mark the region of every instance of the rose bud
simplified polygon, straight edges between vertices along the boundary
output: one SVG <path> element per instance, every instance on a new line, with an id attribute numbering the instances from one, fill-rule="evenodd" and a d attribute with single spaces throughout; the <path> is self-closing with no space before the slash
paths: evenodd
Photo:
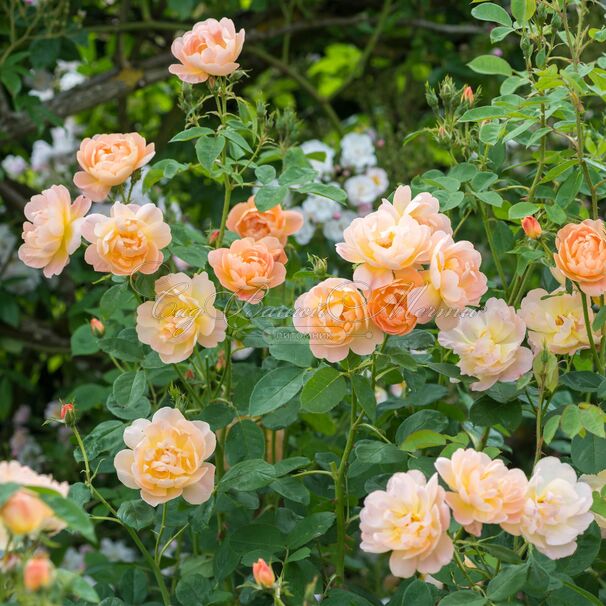
<path id="1" fill-rule="evenodd" d="M 75 418 L 75 406 L 71 403 L 65 403 L 61 405 L 60 414 L 60 418 L 64 421 L 66 425 L 73 425 Z"/>
<path id="2" fill-rule="evenodd" d="M 54 569 L 53 565 L 48 558 L 47 554 L 42 553 L 34 556 L 25 564 L 23 576 L 26 589 L 33 592 L 37 591 L 42 588 L 48 587 L 52 583 Z"/>
<path id="3" fill-rule="evenodd" d="M 474 93 L 472 87 L 468 86 L 465 86 L 462 93 L 462 100 L 463 102 L 467 102 L 469 105 L 473 105 L 475 98 Z"/>
<path id="4" fill-rule="evenodd" d="M 96 318 L 92 318 L 90 321 L 90 325 L 92 334 L 98 337 L 104 336 L 105 328 L 104 324 L 100 320 Z"/>
<path id="5" fill-rule="evenodd" d="M 537 219 L 530 215 L 525 217 L 521 221 L 521 226 L 527 237 L 532 239 L 536 239 L 540 237 L 542 233 L 542 229 Z"/>
<path id="6" fill-rule="evenodd" d="M 9 498 L 5 505 L 0 510 L 0 521 L 13 535 L 28 535 L 39 531 L 47 520 L 49 513 L 49 508 L 34 494 L 25 490 L 20 490 Z"/>
<path id="7" fill-rule="evenodd" d="M 275 582 L 275 576 L 271 566 L 268 565 L 264 559 L 260 558 L 253 565 L 253 576 L 257 584 L 265 588 L 271 588 Z"/>

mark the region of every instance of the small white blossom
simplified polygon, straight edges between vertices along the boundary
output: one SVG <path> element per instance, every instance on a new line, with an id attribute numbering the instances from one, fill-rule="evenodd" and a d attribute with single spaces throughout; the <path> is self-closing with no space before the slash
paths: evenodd
<path id="1" fill-rule="evenodd" d="M 301 148 L 306 155 L 316 152 L 323 152 L 325 156 L 324 160 L 309 159 L 313 169 L 317 171 L 319 178 L 327 177 L 332 175 L 333 171 L 334 150 L 329 146 L 325 144 L 321 141 L 316 139 L 312 139 L 301 144 Z"/>
<path id="2" fill-rule="evenodd" d="M 387 172 L 383 169 L 378 167 L 374 167 L 367 170 L 366 175 L 368 177 L 374 182 L 375 188 L 376 197 L 378 197 L 385 193 L 389 185 L 389 182 Z"/>
<path id="3" fill-rule="evenodd" d="M 348 210 L 340 211 L 340 215 L 339 217 L 324 224 L 323 229 L 323 233 L 326 238 L 334 242 L 340 242 L 343 238 L 343 232 L 357 216 L 355 212 Z"/>
<path id="4" fill-rule="evenodd" d="M 341 164 L 345 167 L 353 167 L 357 172 L 361 172 L 368 167 L 375 166 L 377 161 L 374 146 L 371 137 L 367 134 L 353 132 L 344 136 L 341 142 Z"/>
<path id="5" fill-rule="evenodd" d="M 21 175 L 27 168 L 27 164 L 26 160 L 22 157 L 17 155 L 9 155 L 2 161 L 1 165 L 3 169 L 11 178 L 15 178 Z"/>
<path id="6" fill-rule="evenodd" d="M 305 245 L 309 243 L 313 237 L 316 229 L 316 225 L 312 222 L 308 213 L 301 209 L 296 208 L 292 210 L 298 211 L 303 215 L 304 219 L 303 225 L 299 231 L 294 234 L 295 241 L 301 245 Z"/>
<path id="7" fill-rule="evenodd" d="M 305 200 L 301 206 L 310 219 L 317 223 L 323 223 L 331 219 L 334 215 L 340 211 L 340 205 L 332 199 L 317 195 L 310 195 Z"/>
<path id="8" fill-rule="evenodd" d="M 374 181 L 368 175 L 358 175 L 349 178 L 345 182 L 344 187 L 347 193 L 350 203 L 355 206 L 370 204 L 377 198 L 377 188 Z"/>

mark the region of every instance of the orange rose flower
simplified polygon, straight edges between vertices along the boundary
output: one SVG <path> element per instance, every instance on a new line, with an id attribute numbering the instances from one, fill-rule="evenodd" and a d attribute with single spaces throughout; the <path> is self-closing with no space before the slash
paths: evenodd
<path id="1" fill-rule="evenodd" d="M 47 553 L 38 553 L 28 560 L 24 567 L 23 574 L 24 587 L 31 592 L 35 592 L 51 585 L 54 575 L 54 567 L 52 563 L 49 559 Z"/>
<path id="2" fill-rule="evenodd" d="M 247 201 L 237 204 L 229 213 L 226 224 L 228 229 L 242 237 L 251 237 L 257 240 L 267 236 L 272 236 L 278 239 L 282 245 L 286 245 L 287 237 L 299 231 L 303 224 L 303 216 L 296 211 L 284 210 L 278 205 L 266 211 L 260 211 L 256 208 L 253 195 Z"/>
<path id="3" fill-rule="evenodd" d="M 423 285 L 423 280 L 420 274 L 415 270 L 404 270 L 397 273 L 396 279 L 391 283 L 373 290 L 370 294 L 368 302 L 368 313 L 373 322 L 384 332 L 391 335 L 403 335 L 412 331 L 417 322 L 417 317 L 408 309 L 407 296 L 413 288 Z"/>
<path id="4" fill-rule="evenodd" d="M 260 301 L 268 290 L 284 282 L 286 275 L 285 263 L 287 259 L 279 240 L 274 237 L 268 236 L 257 241 L 250 236 L 233 242 L 230 248 L 220 248 L 210 252 L 208 256 L 208 260 L 222 286 L 235 294 L 237 298 L 255 304 Z"/>
<path id="5" fill-rule="evenodd" d="M 155 154 L 155 149 L 153 143 L 147 145 L 145 139 L 137 133 L 131 133 L 99 134 L 83 140 L 77 153 L 77 160 L 83 170 L 76 173 L 73 179 L 75 185 L 87 195 L 92 201 L 101 202 L 106 198 L 112 187 L 123 183 L 130 177 L 133 172 L 148 163 Z"/>
<path id="6" fill-rule="evenodd" d="M 606 230 L 603 221 L 586 219 L 579 224 L 568 224 L 558 231 L 555 240 L 557 252 L 554 256 L 557 270 L 567 278 L 578 284 L 580 289 L 589 296 L 599 296 L 606 293 Z"/>

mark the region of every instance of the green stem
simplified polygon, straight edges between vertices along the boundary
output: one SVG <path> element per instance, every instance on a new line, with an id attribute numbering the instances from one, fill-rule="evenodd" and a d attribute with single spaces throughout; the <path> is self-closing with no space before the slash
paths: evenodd
<path id="1" fill-rule="evenodd" d="M 596 370 L 601 374 L 604 374 L 604 368 L 600 359 L 595 343 L 589 315 L 588 297 L 584 292 L 580 291 L 582 302 L 585 325 L 588 338 Z"/>
<path id="2" fill-rule="evenodd" d="M 167 508 L 167 504 L 165 502 L 162 506 L 161 524 L 157 535 L 155 547 L 154 552 L 154 557 L 157 564 L 159 564 L 160 559 L 161 555 L 160 551 L 160 546 L 162 538 L 166 525 Z"/>
<path id="3" fill-rule="evenodd" d="M 506 277 L 502 267 L 500 259 L 496 252 L 496 249 L 492 232 L 490 228 L 488 217 L 484 204 L 480 202 L 479 207 L 482 220 L 491 252 L 498 274 L 502 284 L 503 290 L 507 293 L 507 288 Z"/>

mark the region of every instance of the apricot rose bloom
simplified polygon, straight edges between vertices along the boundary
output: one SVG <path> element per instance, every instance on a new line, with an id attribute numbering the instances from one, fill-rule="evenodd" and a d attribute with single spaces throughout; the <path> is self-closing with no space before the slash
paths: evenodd
<path id="1" fill-rule="evenodd" d="M 580 481 L 588 484 L 591 488 L 593 492 L 601 492 L 606 485 L 606 468 L 597 474 L 589 474 L 580 476 Z M 596 512 L 593 512 L 595 520 L 601 530 L 601 535 L 603 539 L 606 539 L 606 516 L 601 515 Z"/>
<path id="2" fill-rule="evenodd" d="M 303 225 L 303 216 L 298 211 L 282 210 L 280 204 L 266 211 L 260 211 L 256 208 L 253 195 L 247 201 L 235 205 L 229 213 L 226 224 L 227 228 L 241 237 L 251 237 L 257 240 L 267 236 L 272 236 L 278 239 L 284 247 L 289 236 L 299 231 Z"/>
<path id="3" fill-rule="evenodd" d="M 112 187 L 122 184 L 138 169 L 148 163 L 155 154 L 155 148 L 153 143 L 147 144 L 145 139 L 136 132 L 129 133 L 99 134 L 83 140 L 77 153 L 77 160 L 83 170 L 74 175 L 73 182 L 87 197 L 96 202 L 101 202 L 107 197 Z"/>
<path id="4" fill-rule="evenodd" d="M 56 533 L 66 527 L 66 523 L 55 515 L 53 511 L 42 501 L 34 491 L 29 490 L 24 486 L 33 486 L 47 488 L 57 492 L 64 497 L 68 495 L 69 485 L 65 482 L 59 483 L 50 476 L 38 474 L 28 467 L 22 465 L 16 461 L 1 461 L 0 466 L 0 484 L 15 483 L 23 486 L 6 501 L 0 509 L 0 550 L 5 550 L 9 531 L 12 535 L 21 536 L 33 536 L 41 532 Z"/>
<path id="5" fill-rule="evenodd" d="M 444 235 L 435 245 L 432 251 L 429 269 L 423 272 L 425 284 L 411 291 L 409 298 L 409 307 L 421 322 L 428 322 L 434 317 L 441 328 L 451 328 L 454 324 L 447 315 L 441 315 L 439 311 L 452 310 L 462 310 L 466 307 L 478 305 L 482 296 L 487 290 L 487 278 L 480 270 L 481 256 L 470 241 L 455 242 L 450 235 Z"/>
<path id="6" fill-rule="evenodd" d="M 85 252 L 85 259 L 97 272 L 110 272 L 115 275 L 131 275 L 138 272 L 149 274 L 155 273 L 163 261 L 162 249 L 171 242 L 171 228 L 164 222 L 162 211 L 153 204 L 149 203 L 140 206 L 136 204 L 124 204 L 117 202 L 111 208 L 110 217 L 100 214 L 92 214 L 85 218 L 82 228 L 83 237 L 90 243 Z"/>
<path id="7" fill-rule="evenodd" d="M 528 329 L 528 341 L 535 354 L 546 346 L 551 353 L 571 355 L 580 349 L 589 348 L 589 342 L 583 314 L 583 306 L 580 294 L 576 292 L 569 294 L 562 287 L 551 293 L 539 288 L 531 290 L 522 301 L 519 314 L 526 324 Z M 599 342 L 602 335 L 597 331 L 593 331 L 594 341 Z M 593 311 L 588 309 L 590 324 L 593 324 Z"/>
<path id="8" fill-rule="evenodd" d="M 444 489 L 439 486 L 437 474 L 433 475 L 428 482 L 423 474 L 416 469 L 405 473 L 396 473 L 389 480 L 385 491 L 381 490 L 374 491 L 366 497 L 363 508 L 360 513 L 361 549 L 370 553 L 385 553 L 391 551 L 389 564 L 392 574 L 398 577 L 409 578 L 417 572 L 424 574 L 436 573 L 451 561 L 453 556 L 453 544 L 447 532 L 450 521 L 450 512 L 446 503 Z"/>
<path id="9" fill-rule="evenodd" d="M 366 299 L 355 283 L 346 279 L 330 278 L 321 282 L 296 299 L 292 323 L 298 332 L 309 335 L 309 345 L 314 356 L 336 363 L 346 358 L 350 350 L 359 355 L 370 355 L 383 340 L 383 334 L 370 318 Z"/>
<path id="10" fill-rule="evenodd" d="M 471 389 L 475 391 L 486 390 L 498 381 L 509 382 L 515 381 L 531 368 L 533 359 L 531 350 L 521 346 L 526 334 L 526 324 L 516 313 L 514 308 L 509 306 L 501 299 L 491 298 L 486 303 L 484 310 L 475 312 L 471 310 L 469 314 L 460 318 L 453 329 L 439 331 L 438 340 L 441 345 L 453 350 L 460 358 L 458 365 L 462 374 L 477 377 L 478 381 L 471 384 Z"/>
<path id="11" fill-rule="evenodd" d="M 279 240 L 271 235 L 258 240 L 248 237 L 234 241 L 229 248 L 219 248 L 208 253 L 208 260 L 222 286 L 235 294 L 238 299 L 254 304 L 259 303 L 268 290 L 284 282 L 286 275 L 285 263 L 287 259 Z"/>
<path id="12" fill-rule="evenodd" d="M 371 291 L 368 300 L 368 312 L 372 320 L 384 333 L 392 335 L 403 335 L 412 331 L 417 323 L 417 317 L 408 309 L 408 300 L 409 294 L 414 287 L 419 286 L 423 283 L 422 276 L 415 270 L 410 268 L 396 273 L 398 277 L 392 282 Z"/>
<path id="13" fill-rule="evenodd" d="M 69 256 L 77 250 L 81 242 L 81 229 L 85 214 L 90 209 L 91 200 L 81 195 L 72 204 L 69 192 L 63 185 L 54 185 L 38 194 L 33 196 L 25 206 L 24 212 L 27 221 L 23 223 L 22 237 L 24 241 L 18 252 L 19 259 L 28 266 L 34 268 L 43 268 L 43 275 L 48 278 L 60 274 L 69 261 Z"/>
<path id="14" fill-rule="evenodd" d="M 435 468 L 452 492 L 446 492 L 446 501 L 452 510 L 454 517 L 459 524 L 463 525 L 466 531 L 476 536 L 481 536 L 482 524 L 518 523 L 525 503 L 528 481 L 523 471 L 516 469 L 509 470 L 500 459 L 492 460 L 487 454 L 470 449 L 457 449 L 450 459 L 440 456 L 435 463 Z"/>
<path id="15" fill-rule="evenodd" d="M 578 284 L 580 289 L 589 296 L 598 296 L 606 293 L 606 228 L 602 220 L 595 220 L 587 219 L 578 224 L 568 224 L 558 231 L 555 242 L 557 251 L 554 255 L 557 270 L 565 277 Z"/>
<path id="16" fill-rule="evenodd" d="M 179 410 L 168 407 L 160 408 L 153 416 L 152 420 L 138 419 L 125 429 L 123 438 L 127 448 L 117 453 L 114 459 L 114 464 L 119 480 L 126 486 L 133 489 L 139 489 L 141 498 L 151 506 L 156 506 L 181 496 L 189 503 L 196 505 L 206 502 L 211 496 L 214 484 L 215 466 L 205 461 L 213 454 L 216 444 L 216 437 L 206 422 L 187 420 Z"/>
<path id="17" fill-rule="evenodd" d="M 240 66 L 236 61 L 241 52 L 245 37 L 245 29 L 236 32 L 233 20 L 224 17 L 219 21 L 210 17 L 204 21 L 196 23 L 191 31 L 186 32 L 182 37 L 177 37 L 172 43 L 171 52 L 180 63 L 169 65 L 169 72 L 176 75 L 184 82 L 192 84 L 205 82 L 211 76 L 227 76 L 236 70 Z"/>
<path id="18" fill-rule="evenodd" d="M 518 523 L 510 524 L 505 523 L 501 526 L 508 532 L 516 536 L 521 535 L 542 553 L 551 559 L 558 559 L 572 555 L 577 547 L 576 538 L 586 530 L 593 521 L 592 508 L 592 490 L 588 484 L 578 480 L 573 468 L 554 457 L 546 457 L 538 462 L 529 483 L 521 518 Z"/>
<path id="19" fill-rule="evenodd" d="M 136 329 L 139 340 L 148 345 L 157 352 L 164 363 L 178 363 L 188 358 L 192 353 L 196 344 L 209 348 L 214 347 L 225 339 L 227 323 L 223 312 L 215 308 L 216 288 L 205 271 L 191 278 L 183 273 L 169 274 L 157 280 L 154 285 L 156 301 L 148 301 L 138 306 L 137 311 Z"/>

